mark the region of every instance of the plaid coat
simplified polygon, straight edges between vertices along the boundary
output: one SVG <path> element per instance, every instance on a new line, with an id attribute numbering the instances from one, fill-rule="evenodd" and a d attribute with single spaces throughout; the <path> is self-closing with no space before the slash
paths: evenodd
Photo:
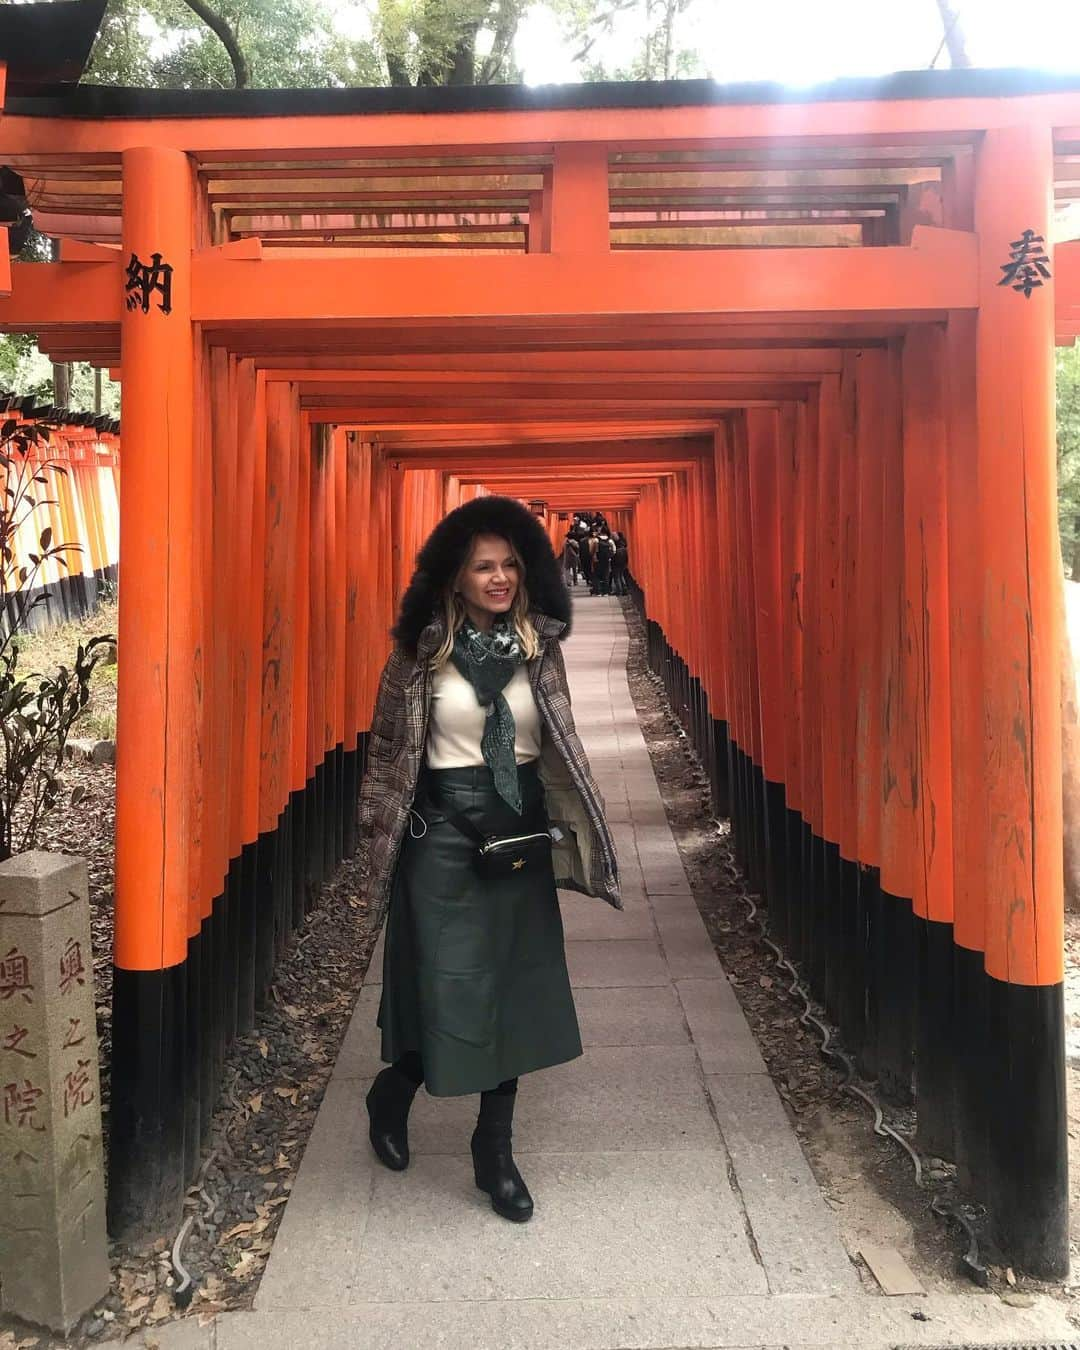
<path id="1" fill-rule="evenodd" d="M 431 691 L 430 659 L 443 637 L 443 625 L 437 621 L 422 631 L 415 658 L 399 646 L 390 654 L 382 675 L 373 716 L 366 769 L 360 798 L 361 872 L 378 927 L 386 914 L 395 868 L 424 761 Z M 557 886 L 604 899 L 621 910 L 615 848 L 604 814 L 604 806 L 575 727 L 564 661 L 558 640 L 566 625 L 540 614 L 531 616 L 541 642 L 540 654 L 526 666 L 542 723 L 542 748 L 540 768 L 551 824 L 558 826 L 563 838 L 552 845 Z"/>

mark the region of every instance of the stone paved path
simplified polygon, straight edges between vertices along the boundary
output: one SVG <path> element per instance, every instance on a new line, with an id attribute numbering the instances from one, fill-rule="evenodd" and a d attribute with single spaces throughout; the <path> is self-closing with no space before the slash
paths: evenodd
<path id="1" fill-rule="evenodd" d="M 377 1165 L 367 1147 L 363 1095 L 379 1065 L 375 1021 L 382 950 L 377 950 L 301 1167 L 252 1313 L 227 1314 L 206 1330 L 189 1323 L 152 1333 L 163 1350 L 190 1346 L 242 1350 L 317 1347 L 604 1350 L 662 1347 L 957 1345 L 1071 1339 L 1072 1328 L 1051 1299 L 1017 1310 L 984 1295 L 889 1299 L 863 1291 L 698 915 L 669 826 L 630 697 L 625 672 L 627 633 L 617 600 L 585 599 L 577 605 L 575 633 L 567 649 L 576 715 L 618 839 L 626 905 L 623 914 L 581 896 L 562 897 L 569 961 L 586 1050 L 582 1059 L 521 1081 L 514 1150 L 538 1204 L 534 1221 L 518 1228 L 498 1219 L 473 1185 L 467 1150 L 477 1102 L 418 1096 L 411 1123 L 412 1166 L 401 1175 Z"/>

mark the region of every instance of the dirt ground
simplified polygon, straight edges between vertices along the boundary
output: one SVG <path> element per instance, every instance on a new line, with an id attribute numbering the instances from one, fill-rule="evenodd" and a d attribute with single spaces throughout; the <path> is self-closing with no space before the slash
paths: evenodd
<path id="1" fill-rule="evenodd" d="M 835 1211 L 844 1243 L 854 1256 L 865 1243 L 897 1249 L 928 1292 L 958 1292 L 971 1287 L 958 1259 L 967 1244 L 929 1209 L 933 1197 L 958 1198 L 951 1168 L 932 1160 L 926 1185 L 916 1186 L 912 1164 L 894 1142 L 874 1134 L 871 1111 L 839 1091 L 840 1077 L 819 1055 L 820 1037 L 798 1024 L 803 1005 L 786 993 L 790 981 L 780 978 L 772 956 L 746 921 L 747 909 L 731 879 L 732 855 L 727 823 L 713 820 L 706 778 L 666 698 L 661 681 L 647 670 L 642 620 L 630 602 L 623 601 L 631 634 L 629 668 L 631 689 L 666 809 L 698 906 L 829 1206 Z M 1067 1015 L 1078 1053 L 1069 1063 L 1072 1242 L 1075 1266 L 1080 1238 L 1080 915 L 1070 915 L 1067 930 Z M 1046 1290 L 1067 1301 L 1080 1327 L 1080 1268 L 1075 1285 L 1045 1286 L 995 1265 L 991 1267 L 991 1287 L 1010 1302 L 1025 1300 L 1026 1290 Z M 907 1135 L 914 1124 L 910 1114 L 889 1109 L 887 1118 Z"/>

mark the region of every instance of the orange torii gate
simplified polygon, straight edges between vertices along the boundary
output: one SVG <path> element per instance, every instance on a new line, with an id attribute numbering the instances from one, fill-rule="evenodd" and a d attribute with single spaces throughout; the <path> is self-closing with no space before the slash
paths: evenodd
<path id="1" fill-rule="evenodd" d="M 124 430 L 111 1212 L 115 1233 L 161 1232 L 174 1222 L 198 1157 L 228 1046 L 251 1025 L 280 953 L 334 861 L 354 847 L 354 805 L 371 705 L 392 614 L 419 541 L 443 512 L 476 492 L 507 491 L 559 513 L 600 507 L 627 529 L 652 652 L 711 775 L 717 807 L 731 813 L 744 866 L 766 897 L 770 925 L 884 1093 L 916 1105 L 920 1144 L 957 1162 L 1014 1264 L 1050 1277 L 1067 1267 L 1059 677 L 1062 595 L 1054 481 L 1053 345 L 1080 332 L 1080 244 L 1058 240 L 1080 153 L 1080 81 L 966 70 L 845 83 L 809 93 L 698 82 L 535 89 L 148 92 L 92 89 L 8 97 L 0 115 L 0 160 L 23 176 L 41 229 L 61 239 L 59 263 L 14 265 L 0 327 L 35 332 L 53 358 L 94 360 L 122 378 Z"/>

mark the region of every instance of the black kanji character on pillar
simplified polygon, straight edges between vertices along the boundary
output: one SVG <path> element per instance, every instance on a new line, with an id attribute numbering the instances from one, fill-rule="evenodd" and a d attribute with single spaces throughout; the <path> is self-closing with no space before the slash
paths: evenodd
<path id="1" fill-rule="evenodd" d="M 171 281 L 173 269 L 171 265 L 163 262 L 160 253 L 153 252 L 149 265 L 141 262 L 136 253 L 132 252 L 127 268 L 125 279 L 126 307 L 129 311 L 140 307 L 144 314 L 149 313 L 151 297 L 156 292 L 162 296 L 157 307 L 166 315 L 171 312 Z"/>
<path id="2" fill-rule="evenodd" d="M 1049 259 L 1045 251 L 1044 238 L 1030 229 L 1025 229 L 1020 238 L 1010 244 L 1011 260 L 1000 268 L 1004 275 L 997 285 L 1008 286 L 1030 298 L 1033 290 L 1043 285 L 1043 281 L 1051 278 Z"/>

